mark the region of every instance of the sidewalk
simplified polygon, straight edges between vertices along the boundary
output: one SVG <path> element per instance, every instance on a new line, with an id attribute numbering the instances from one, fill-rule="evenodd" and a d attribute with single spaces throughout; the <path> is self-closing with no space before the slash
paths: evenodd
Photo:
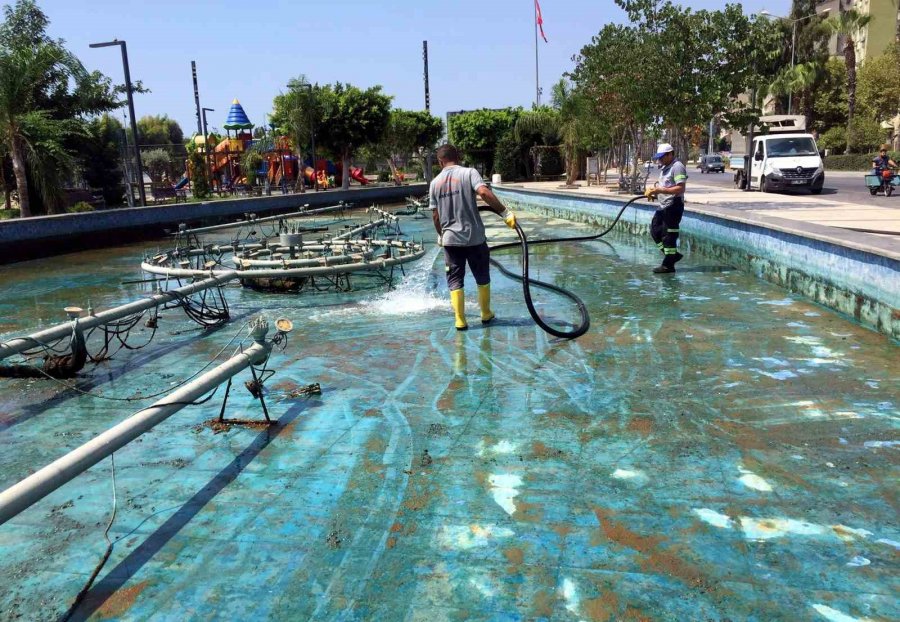
<path id="1" fill-rule="evenodd" d="M 833 230 L 829 237 L 842 239 L 857 247 L 870 246 L 889 251 L 891 255 L 900 256 L 900 209 L 890 207 L 866 206 L 810 195 L 802 196 L 740 191 L 735 189 L 725 189 L 691 180 L 686 196 L 687 208 L 705 212 L 704 207 L 719 213 L 730 213 L 734 218 L 745 219 L 751 214 L 774 223 L 780 221 L 783 226 L 791 227 L 792 222 L 801 229 L 808 229 L 803 224 L 819 225 Z M 599 185 L 587 186 L 585 181 L 579 181 L 577 188 L 568 188 L 557 182 L 529 182 L 510 184 L 524 189 L 562 194 L 576 194 L 625 199 L 630 195 L 614 193 Z"/>

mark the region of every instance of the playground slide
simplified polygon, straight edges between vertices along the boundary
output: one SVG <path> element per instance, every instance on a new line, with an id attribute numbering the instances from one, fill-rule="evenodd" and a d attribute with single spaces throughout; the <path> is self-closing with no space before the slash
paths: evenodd
<path id="1" fill-rule="evenodd" d="M 189 181 L 188 177 L 186 175 L 173 187 L 177 190 L 183 188 Z"/>
<path id="2" fill-rule="evenodd" d="M 366 185 L 370 183 L 368 179 L 366 179 L 361 168 L 355 167 L 350 167 L 350 177 L 358 182 L 362 185 Z"/>

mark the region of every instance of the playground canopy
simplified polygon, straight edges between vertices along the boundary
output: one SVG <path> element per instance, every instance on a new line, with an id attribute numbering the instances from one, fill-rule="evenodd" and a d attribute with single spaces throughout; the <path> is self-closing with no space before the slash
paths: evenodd
<path id="1" fill-rule="evenodd" d="M 228 113 L 226 121 L 223 127 L 227 130 L 251 129 L 255 126 L 250 121 L 241 105 L 237 99 L 234 99 Z"/>

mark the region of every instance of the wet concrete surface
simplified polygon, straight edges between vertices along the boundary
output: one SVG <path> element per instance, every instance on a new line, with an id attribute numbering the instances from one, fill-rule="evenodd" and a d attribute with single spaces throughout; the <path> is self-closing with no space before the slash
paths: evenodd
<path id="1" fill-rule="evenodd" d="M 891 620 L 900 617 L 897 599 L 897 485 L 900 370 L 897 342 L 744 273 L 688 255 L 675 275 L 651 275 L 660 255 L 645 239 L 622 238 L 534 249 L 531 275 L 568 287 L 584 298 L 593 317 L 590 333 L 572 343 L 550 339 L 529 320 L 518 285 L 493 272 L 496 324 L 481 328 L 469 279 L 469 332 L 455 332 L 436 248 L 391 293 L 373 280 L 354 279 L 355 292 L 274 296 L 233 287 L 226 290 L 235 320 L 215 332 L 196 331 L 178 310 L 166 311 L 152 345 L 85 369 L 76 385 L 84 391 L 121 398 L 157 392 L 195 372 L 234 337 L 241 325 L 258 312 L 294 319 L 286 351 L 272 355 L 267 400 L 278 426 L 218 431 L 201 424 L 219 415 L 220 397 L 182 411 L 115 455 L 118 513 L 110 532 L 114 551 L 74 619 L 180 620 L 243 619 L 301 620 Z M 111 465 L 107 459 L 0 528 L 0 619 L 55 620 L 65 611 L 106 549 L 103 534 L 112 506 Z M 148 403 L 114 402 L 80 394 L 43 380 L 1 380 L 0 390 L 0 487 L 7 487 Z M 59 319 L 61 306 L 91 302 L 98 310 L 133 298 L 149 286 L 120 284 L 138 276 L 139 246 L 0 267 L 0 328 L 8 337 Z M 521 214 L 526 230 L 545 237 L 585 232 L 588 227 Z M 573 309 L 553 295 L 538 292 L 537 309 L 556 322 L 574 321 Z M 262 414 L 243 387 L 229 398 L 228 417 L 261 420 Z M 404 219 L 405 233 L 431 239 L 430 220 Z M 298 388 L 320 382 L 322 395 L 296 398 Z M 492 238 L 510 235 L 491 222 Z"/>

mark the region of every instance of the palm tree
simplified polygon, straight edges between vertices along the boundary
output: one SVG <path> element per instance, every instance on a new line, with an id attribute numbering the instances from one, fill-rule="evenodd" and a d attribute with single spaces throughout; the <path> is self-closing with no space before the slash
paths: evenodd
<path id="1" fill-rule="evenodd" d="M 811 90 L 819 81 L 823 72 L 821 67 L 815 62 L 797 64 L 793 67 L 786 68 L 779 73 L 769 87 L 769 95 L 785 96 L 790 93 L 799 94 L 802 101 L 801 108 L 804 112 L 808 126 L 810 122 L 812 103 Z"/>
<path id="2" fill-rule="evenodd" d="M 0 50 L 0 140 L 11 158 L 19 199 L 21 217 L 32 216 L 28 187 L 30 171 L 32 185 L 50 204 L 58 204 L 61 198 L 61 183 L 64 172 L 72 165 L 72 158 L 62 144 L 65 139 L 78 131 L 80 125 L 76 119 L 54 119 L 50 111 L 39 108 L 43 87 L 63 76 L 79 77 L 85 72 L 80 63 L 59 45 L 51 41 L 42 41 L 34 45 Z"/>
<path id="3" fill-rule="evenodd" d="M 848 127 L 852 122 L 855 111 L 856 99 L 856 81 L 857 83 L 855 41 L 858 37 L 859 32 L 872 21 L 872 15 L 863 15 L 853 8 L 827 18 L 824 23 L 831 34 L 845 37 L 843 50 L 847 73 L 848 103 Z"/>

